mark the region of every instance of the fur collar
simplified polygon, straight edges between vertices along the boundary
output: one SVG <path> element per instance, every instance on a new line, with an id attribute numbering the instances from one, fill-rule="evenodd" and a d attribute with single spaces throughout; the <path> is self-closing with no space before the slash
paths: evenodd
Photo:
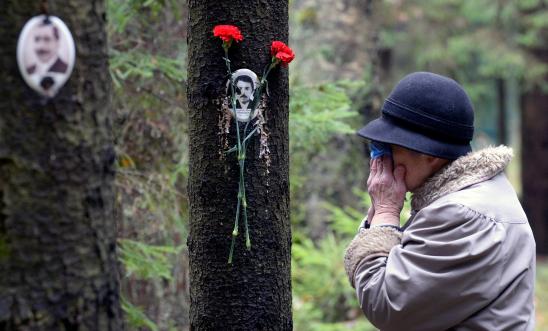
<path id="1" fill-rule="evenodd" d="M 513 152 L 511 148 L 501 145 L 497 147 L 490 147 L 474 152 L 470 153 L 455 160 L 444 167 L 431 177 L 420 187 L 413 193 L 411 204 L 413 210 L 417 211 L 428 205 L 434 201 L 450 193 L 458 191 L 468 186 L 490 179 L 505 169 L 513 156 Z"/>

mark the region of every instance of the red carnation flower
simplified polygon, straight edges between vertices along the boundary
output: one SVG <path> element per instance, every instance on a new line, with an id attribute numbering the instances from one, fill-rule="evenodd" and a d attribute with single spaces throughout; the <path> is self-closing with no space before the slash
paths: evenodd
<path id="1" fill-rule="evenodd" d="M 295 57 L 293 50 L 284 43 L 280 41 L 273 41 L 271 47 L 271 53 L 274 58 L 284 65 L 287 66 Z"/>
<path id="2" fill-rule="evenodd" d="M 285 51 L 290 48 L 284 43 L 280 41 L 273 41 L 271 47 L 271 55 L 274 56 L 279 52 L 281 51 Z"/>
<path id="3" fill-rule="evenodd" d="M 213 28 L 213 33 L 215 37 L 220 37 L 223 41 L 225 43 L 230 44 L 233 39 L 237 42 L 238 42 L 244 39 L 238 27 L 231 25 L 218 25 Z"/>
<path id="4" fill-rule="evenodd" d="M 276 54 L 276 58 L 280 60 L 283 65 L 288 65 L 295 57 L 295 55 L 292 50 L 288 53 L 284 52 L 279 52 Z"/>

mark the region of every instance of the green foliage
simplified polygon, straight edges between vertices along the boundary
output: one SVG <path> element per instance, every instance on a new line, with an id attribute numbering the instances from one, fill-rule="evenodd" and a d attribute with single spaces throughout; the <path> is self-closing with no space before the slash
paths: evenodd
<path id="1" fill-rule="evenodd" d="M 352 238 L 356 233 L 359 224 L 366 216 L 367 212 L 371 205 L 371 198 L 369 194 L 357 188 L 352 191 L 359 199 L 358 209 L 348 206 L 341 207 L 326 203 L 324 206 L 330 214 L 330 226 L 335 232 L 347 238 Z"/>
<path id="2" fill-rule="evenodd" d="M 328 209 L 333 211 L 339 221 L 328 230 L 326 235 L 317 241 L 310 239 L 303 228 L 295 227 L 293 232 L 292 263 L 294 322 L 294 329 L 305 331 L 350 330 L 355 327 L 366 330 L 368 323 L 362 318 L 357 322 L 353 320 L 359 314 L 354 292 L 349 285 L 344 269 L 342 255 L 351 233 L 355 233 L 357 225 L 356 219 L 351 220 L 347 212 L 361 219 L 358 212 L 349 207 L 344 210 L 328 205 Z M 292 205 L 292 222 L 301 223 L 305 215 L 303 203 L 308 191 L 305 187 L 311 178 L 310 169 L 311 165 L 310 160 L 321 155 L 331 154 L 334 139 L 354 134 L 356 129 L 352 124 L 356 122 L 358 114 L 353 108 L 353 103 L 350 96 L 365 89 L 364 82 L 339 81 L 315 85 L 306 85 L 292 84 L 290 91 L 290 117 L 289 128 L 290 132 L 291 182 L 292 201 L 296 200 L 300 205 Z"/>
<path id="3" fill-rule="evenodd" d="M 180 22 L 186 11 L 185 2 L 178 0 L 107 0 L 107 6 L 110 65 L 110 73 L 114 83 L 114 129 L 117 153 L 117 200 L 123 211 L 119 227 L 119 250 L 125 276 L 121 280 L 122 295 L 125 299 L 124 310 L 131 330 L 185 330 L 188 324 L 188 308 L 189 304 L 186 238 L 188 231 L 188 204 L 186 194 L 186 185 L 188 174 L 188 144 L 185 91 L 186 69 L 186 26 Z"/>
<path id="4" fill-rule="evenodd" d="M 422 70 L 431 71 L 450 76 L 462 84 L 471 98 L 475 109 L 475 141 L 482 141 L 483 145 L 494 144 L 499 137 L 497 123 L 494 119 L 499 111 L 500 97 L 497 86 L 500 82 L 505 83 L 504 95 L 506 99 L 508 117 L 519 118 L 519 94 L 536 86 L 548 90 L 548 84 L 545 78 L 548 73 L 548 66 L 538 51 L 546 48 L 548 7 L 542 1 L 532 0 L 497 1 L 482 0 L 472 1 L 437 0 L 410 0 L 401 3 L 383 2 L 382 7 L 387 14 L 380 22 L 381 28 L 379 35 L 381 47 L 388 47 L 392 52 L 392 81 L 389 86 L 409 72 Z M 512 136 L 510 144 L 517 144 Z"/>
<path id="5" fill-rule="evenodd" d="M 293 244 L 292 255 L 292 271 L 295 318 L 295 328 L 299 330 L 319 330 L 321 325 L 327 323 L 335 323 L 349 318 L 346 313 L 359 307 L 353 290 L 349 285 L 344 269 L 342 254 L 347 243 L 335 238 L 335 234 L 331 233 L 325 236 L 316 246 L 311 239 L 305 239 L 300 242 Z M 310 321 L 315 323 L 309 325 Z"/>
<path id="6" fill-rule="evenodd" d="M 149 319 L 143 311 L 138 307 L 133 305 L 123 297 L 121 299 L 122 308 L 126 316 L 126 320 L 128 321 L 129 326 L 136 329 L 140 328 L 144 328 L 151 331 L 158 331 L 159 329 L 156 323 Z"/>
<path id="7" fill-rule="evenodd" d="M 290 136 L 291 188 L 292 192 L 296 192 L 303 185 L 308 172 L 307 166 L 311 158 L 328 150 L 330 141 L 336 136 L 354 134 L 356 128 L 350 124 L 356 121 L 357 113 L 352 107 L 352 101 L 349 96 L 362 87 L 363 83 L 359 82 L 339 81 L 340 82 L 326 83 L 312 86 L 306 85 L 292 84 L 290 91 L 290 109 L 289 132 Z"/>
<path id="8" fill-rule="evenodd" d="M 363 211 L 360 211 L 354 208 L 349 206 L 340 207 L 329 203 L 325 203 L 324 208 L 330 213 L 332 222 L 330 224 L 331 228 L 339 234 L 346 237 L 352 237 L 356 232 L 361 220 L 365 218 L 367 210 L 370 205 L 364 206 Z"/>
<path id="9" fill-rule="evenodd" d="M 109 25 L 109 32 L 114 33 L 121 34 L 125 32 L 126 28 L 131 22 L 136 21 L 145 22 L 151 20 L 158 19 L 161 13 L 169 4 L 171 8 L 176 8 L 180 6 L 176 0 L 107 0 L 107 11 L 109 15 L 109 20 L 113 21 Z M 179 16 L 179 12 L 175 9 L 174 13 Z M 144 15 L 145 11 L 148 15 Z"/>
<path id="10" fill-rule="evenodd" d="M 528 51 L 519 46 L 533 47 L 543 45 L 543 32 L 548 25 L 548 9 L 541 6 L 536 1 L 522 0 L 513 1 L 503 4 L 498 1 L 480 0 L 476 1 L 428 0 L 412 0 L 399 7 L 386 4 L 393 12 L 392 21 L 388 20 L 380 35 L 382 44 L 402 50 L 413 68 L 423 68 L 447 73 L 464 83 L 473 83 L 477 85 L 496 78 L 515 79 L 525 79 L 532 82 L 541 83 L 539 72 L 546 72 L 546 66 L 528 55 Z M 475 93 L 476 98 L 484 96 L 480 93 Z M 401 28 L 402 22 L 406 28 Z"/>
<path id="11" fill-rule="evenodd" d="M 182 58 L 176 58 L 174 59 L 158 55 L 154 56 L 149 54 L 135 51 L 129 52 L 122 52 L 113 50 L 111 55 L 110 64 L 110 72 L 116 87 L 121 88 L 124 81 L 129 78 L 140 79 L 149 79 L 154 77 L 155 72 L 161 73 L 166 77 L 176 82 L 181 82 L 186 80 L 186 66 Z"/>
<path id="12" fill-rule="evenodd" d="M 358 209 L 348 206 L 341 207 L 333 205 L 329 203 L 324 204 L 324 208 L 330 213 L 330 227 L 338 234 L 347 237 L 354 237 L 361 220 L 365 218 L 368 210 L 371 205 L 371 198 L 368 193 L 357 188 L 352 191 L 359 199 L 360 203 L 359 204 Z M 403 226 L 409 218 L 411 214 L 411 193 L 407 193 L 402 210 L 400 214 L 400 224 Z"/>
<path id="13" fill-rule="evenodd" d="M 134 274 L 140 279 L 163 278 L 168 280 L 172 280 L 172 262 L 171 255 L 177 254 L 181 251 L 182 247 L 149 245 L 138 241 L 127 239 L 121 239 L 119 244 L 120 250 L 120 259 L 125 266 L 126 276 L 130 276 Z"/>
<path id="14" fill-rule="evenodd" d="M 351 290 L 349 292 L 348 281 L 344 269 L 342 254 L 344 246 L 340 241 L 335 238 L 334 234 L 330 233 L 316 246 L 311 239 L 305 239 L 293 247 L 292 254 L 294 266 L 293 273 L 295 295 L 305 302 L 310 301 L 322 306 L 325 310 L 323 313 L 326 320 L 332 321 L 336 319 L 336 313 L 341 311 L 340 302 L 347 302 L 352 300 L 354 296 Z"/>
<path id="15" fill-rule="evenodd" d="M 146 236 L 153 234 L 176 234 L 180 236 L 186 235 L 187 231 L 186 223 L 187 221 L 187 207 L 185 199 L 186 197 L 178 188 L 181 180 L 185 178 L 180 174 L 185 173 L 182 169 L 179 163 L 172 172 L 160 173 L 145 173 L 134 170 L 122 169 L 118 170 L 119 175 L 117 179 L 117 185 L 129 194 L 133 195 L 133 199 L 123 206 L 125 216 L 129 217 L 133 215 L 145 218 L 144 223 L 140 223 L 134 218 L 135 225 L 140 224 L 142 230 L 148 229 L 150 234 L 144 231 L 141 233 Z M 178 253 L 182 247 L 176 247 Z M 129 221 L 133 221 L 130 217 Z"/>
<path id="16" fill-rule="evenodd" d="M 331 139 L 334 134 L 352 134 L 356 131 L 350 124 L 350 120 L 355 119 L 358 114 L 351 109 L 351 100 L 349 96 L 353 91 L 363 86 L 364 83 L 344 81 L 330 83 L 326 83 L 314 86 L 293 86 L 290 92 L 290 141 L 293 152 L 311 150 L 315 151 L 322 150 L 326 147 L 327 142 Z"/>

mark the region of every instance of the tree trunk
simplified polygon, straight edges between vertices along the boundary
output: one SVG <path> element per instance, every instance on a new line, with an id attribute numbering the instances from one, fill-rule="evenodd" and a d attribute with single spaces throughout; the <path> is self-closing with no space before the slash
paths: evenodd
<path id="1" fill-rule="evenodd" d="M 548 93 L 539 87 L 535 88 L 525 93 L 522 98 L 522 146 L 521 150 L 522 156 L 522 182 L 523 204 L 533 230 L 537 247 L 538 254 L 548 254 L 548 205 L 545 200 L 548 195 L 548 154 L 548 113 L 545 106 L 548 105 Z M 548 50 L 538 50 L 534 52 L 538 59 L 548 59 Z"/>
<path id="2" fill-rule="evenodd" d="M 497 78 L 496 81 L 497 96 L 498 116 L 497 121 L 498 143 L 505 145 L 508 143 L 507 134 L 507 112 L 506 107 L 507 109 L 506 94 L 506 83 L 504 78 Z"/>
<path id="3" fill-rule="evenodd" d="M 10 0 L 2 3 L 3 14 L 0 23 L 0 153 L 0 190 L 1 194 L 0 229 L 0 330 L 124 330 L 119 302 L 114 209 L 114 152 L 111 128 L 110 91 L 105 24 L 105 7 L 103 1 L 69 0 L 49 0 L 49 13 L 62 18 L 71 31 L 76 45 L 76 64 L 71 77 L 55 98 L 47 100 L 39 96 L 24 83 L 16 64 L 16 43 L 24 23 L 31 17 L 39 14 L 40 1 Z"/>
<path id="4" fill-rule="evenodd" d="M 254 136 L 247 152 L 245 177 L 249 222 L 252 246 L 250 251 L 246 250 L 242 226 L 236 241 L 233 264 L 227 264 L 236 209 L 239 170 L 235 154 L 219 157 L 226 148 L 219 142 L 220 130 L 218 126 L 221 116 L 221 98 L 225 96 L 226 71 L 220 39 L 213 37 L 212 30 L 216 24 L 233 24 L 240 28 L 244 36 L 243 42 L 233 44 L 229 52 L 233 70 L 246 67 L 261 75 L 265 65 L 270 63 L 270 43 L 274 40 L 288 41 L 288 1 L 237 1 L 189 0 L 190 15 L 188 41 L 189 48 L 188 90 L 190 129 L 190 170 L 189 189 L 190 211 L 190 234 L 188 240 L 190 259 L 191 305 L 190 314 L 191 330 L 292 330 L 291 303 L 290 253 L 291 240 L 289 214 L 288 133 L 288 77 L 286 68 L 278 67 L 269 74 L 269 94 L 266 104 L 266 128 L 269 132 L 270 166 L 258 157 L 259 138 Z M 229 146 L 235 142 L 234 119 L 230 123 Z"/>

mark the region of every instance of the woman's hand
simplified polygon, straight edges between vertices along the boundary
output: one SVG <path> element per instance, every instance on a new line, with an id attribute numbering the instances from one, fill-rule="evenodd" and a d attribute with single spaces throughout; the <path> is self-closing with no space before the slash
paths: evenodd
<path id="1" fill-rule="evenodd" d="M 404 179 L 405 173 L 405 168 L 401 165 L 392 170 L 392 158 L 387 156 L 383 156 L 370 161 L 370 174 L 367 183 L 369 193 L 371 197 L 372 203 L 368 216 L 372 215 L 372 218 L 368 218 L 370 225 L 383 224 L 387 224 L 399 226 L 400 222 L 400 214 L 403 207 L 405 196 L 407 190 Z"/>

